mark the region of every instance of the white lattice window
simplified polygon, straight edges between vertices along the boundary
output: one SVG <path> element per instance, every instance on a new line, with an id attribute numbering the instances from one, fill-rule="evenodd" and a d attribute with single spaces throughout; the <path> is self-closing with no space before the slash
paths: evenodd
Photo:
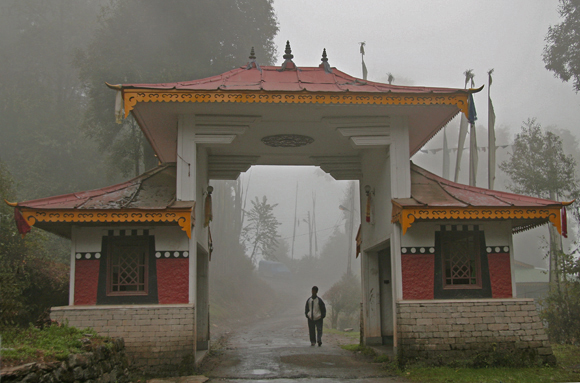
<path id="1" fill-rule="evenodd" d="M 107 264 L 107 295 L 146 295 L 148 292 L 148 244 L 146 239 L 129 237 L 127 238 L 118 238 L 112 239 L 109 248 Z"/>
<path id="2" fill-rule="evenodd" d="M 475 231 L 457 231 L 453 232 L 442 232 L 442 255 L 443 277 L 443 284 L 444 288 L 460 288 L 464 289 L 475 288 L 481 288 L 481 268 L 480 253 L 479 232 Z"/>

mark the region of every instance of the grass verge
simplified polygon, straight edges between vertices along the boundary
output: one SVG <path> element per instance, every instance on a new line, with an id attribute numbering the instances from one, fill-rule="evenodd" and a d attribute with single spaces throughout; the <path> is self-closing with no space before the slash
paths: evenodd
<path id="1" fill-rule="evenodd" d="M 324 333 L 340 335 L 347 338 L 357 340 L 357 342 L 360 338 L 360 332 L 356 332 L 352 331 L 347 332 L 334 329 L 326 328 L 324 328 Z"/>
<path id="2" fill-rule="evenodd" d="M 66 359 L 70 354 L 83 353 L 83 349 L 84 343 L 98 344 L 108 342 L 108 338 L 98 336 L 94 330 L 89 328 L 83 329 L 63 325 L 47 327 L 41 330 L 32 326 L 28 328 L 22 329 L 12 328 L 0 331 L 1 343 L 0 357 L 2 358 L 2 366 L 13 366 L 33 362 L 52 362 Z"/>
<path id="3" fill-rule="evenodd" d="M 354 352 L 359 352 L 364 355 L 370 357 L 375 357 L 376 355 L 375 351 L 370 348 L 363 345 L 357 344 L 348 344 L 339 346 L 343 349 Z"/>
<path id="4" fill-rule="evenodd" d="M 553 382 L 580 382 L 580 347 L 576 346 L 553 344 L 552 348 L 558 361 L 558 367 L 514 368 L 462 368 L 440 367 L 424 367 L 417 365 L 408 365 L 404 371 L 396 370 L 393 364 L 387 366 L 401 376 L 415 382 L 434 383 L 452 382 L 457 383 L 489 383 L 506 382 L 530 383 Z"/>

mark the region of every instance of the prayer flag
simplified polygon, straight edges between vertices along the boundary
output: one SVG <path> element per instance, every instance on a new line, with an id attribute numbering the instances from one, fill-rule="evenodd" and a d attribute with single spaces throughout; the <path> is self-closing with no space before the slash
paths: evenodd
<path id="1" fill-rule="evenodd" d="M 448 147 L 446 133 L 446 127 L 444 127 L 443 132 L 443 163 L 443 170 L 442 174 L 443 178 L 448 179 L 449 179 L 449 170 L 450 160 Z"/>
<path id="2" fill-rule="evenodd" d="M 489 149 L 488 154 L 488 188 L 492 190 L 494 189 L 495 174 L 496 166 L 496 149 L 495 126 L 495 120 L 496 118 L 492 101 L 490 95 L 490 87 L 492 83 L 492 77 L 493 69 L 488 72 L 489 79 L 488 86 L 488 145 Z"/>
<path id="3" fill-rule="evenodd" d="M 360 51 L 362 63 L 362 68 L 363 80 L 367 80 L 367 77 L 368 73 L 366 65 L 364 61 L 365 50 L 364 48 L 366 44 L 365 42 L 360 42 Z"/>
<path id="4" fill-rule="evenodd" d="M 18 231 L 21 235 L 23 239 L 28 232 L 32 231 L 30 226 L 23 216 L 20 210 L 16 207 L 15 206 L 14 213 L 14 217 Z"/>
<path id="5" fill-rule="evenodd" d="M 562 235 L 564 238 L 568 238 L 567 233 L 567 216 L 566 209 L 563 205 L 561 212 L 561 216 L 562 222 L 561 231 Z"/>
<path id="6" fill-rule="evenodd" d="M 470 150 L 469 173 L 469 186 L 476 186 L 477 170 L 478 162 L 478 158 L 475 123 L 477 119 L 477 115 L 472 94 L 470 92 L 469 97 L 469 111 L 468 120 L 470 124 Z"/>
<path id="7" fill-rule="evenodd" d="M 455 173 L 454 182 L 458 182 L 462 154 L 465 141 L 467 135 L 468 123 L 466 116 L 462 112 L 461 117 L 460 125 L 459 138 L 457 152 L 456 166 Z"/>

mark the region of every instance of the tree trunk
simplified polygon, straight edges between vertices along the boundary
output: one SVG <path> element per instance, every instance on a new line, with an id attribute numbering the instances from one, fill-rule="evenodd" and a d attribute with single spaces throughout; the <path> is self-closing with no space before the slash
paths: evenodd
<path id="1" fill-rule="evenodd" d="M 340 312 L 341 311 L 335 310 L 333 307 L 332 309 L 332 313 L 331 317 L 332 321 L 331 326 L 332 329 L 337 329 L 338 316 Z"/>
<path id="2" fill-rule="evenodd" d="M 550 249 L 549 256 L 549 273 L 550 291 L 553 287 L 557 287 L 557 291 L 560 291 L 560 283 L 559 260 L 559 256 L 562 251 L 562 245 L 560 235 L 557 230 L 552 224 L 548 224 L 549 226 L 549 242 L 550 240 L 549 249 Z M 555 192 L 550 191 L 550 199 L 555 201 Z"/>

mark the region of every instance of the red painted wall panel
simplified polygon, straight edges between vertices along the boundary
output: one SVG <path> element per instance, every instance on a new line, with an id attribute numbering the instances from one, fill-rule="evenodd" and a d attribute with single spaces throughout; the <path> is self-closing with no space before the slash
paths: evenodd
<path id="1" fill-rule="evenodd" d="M 496 254 L 488 254 L 488 260 L 492 293 L 492 298 L 512 298 L 512 289 L 511 270 L 510 257 L 509 253 L 498 253 Z"/>
<path id="2" fill-rule="evenodd" d="M 402 254 L 402 273 L 403 299 L 409 300 L 428 299 L 434 299 L 434 254 Z"/>
<path id="3" fill-rule="evenodd" d="M 158 300 L 159 304 L 168 304 L 189 303 L 189 258 L 178 258 L 176 259 L 156 259 L 158 292 Z"/>
<path id="4" fill-rule="evenodd" d="M 76 305 L 95 305 L 97 300 L 97 294 L 100 260 L 77 260 L 75 264 L 75 280 L 74 303 Z"/>

